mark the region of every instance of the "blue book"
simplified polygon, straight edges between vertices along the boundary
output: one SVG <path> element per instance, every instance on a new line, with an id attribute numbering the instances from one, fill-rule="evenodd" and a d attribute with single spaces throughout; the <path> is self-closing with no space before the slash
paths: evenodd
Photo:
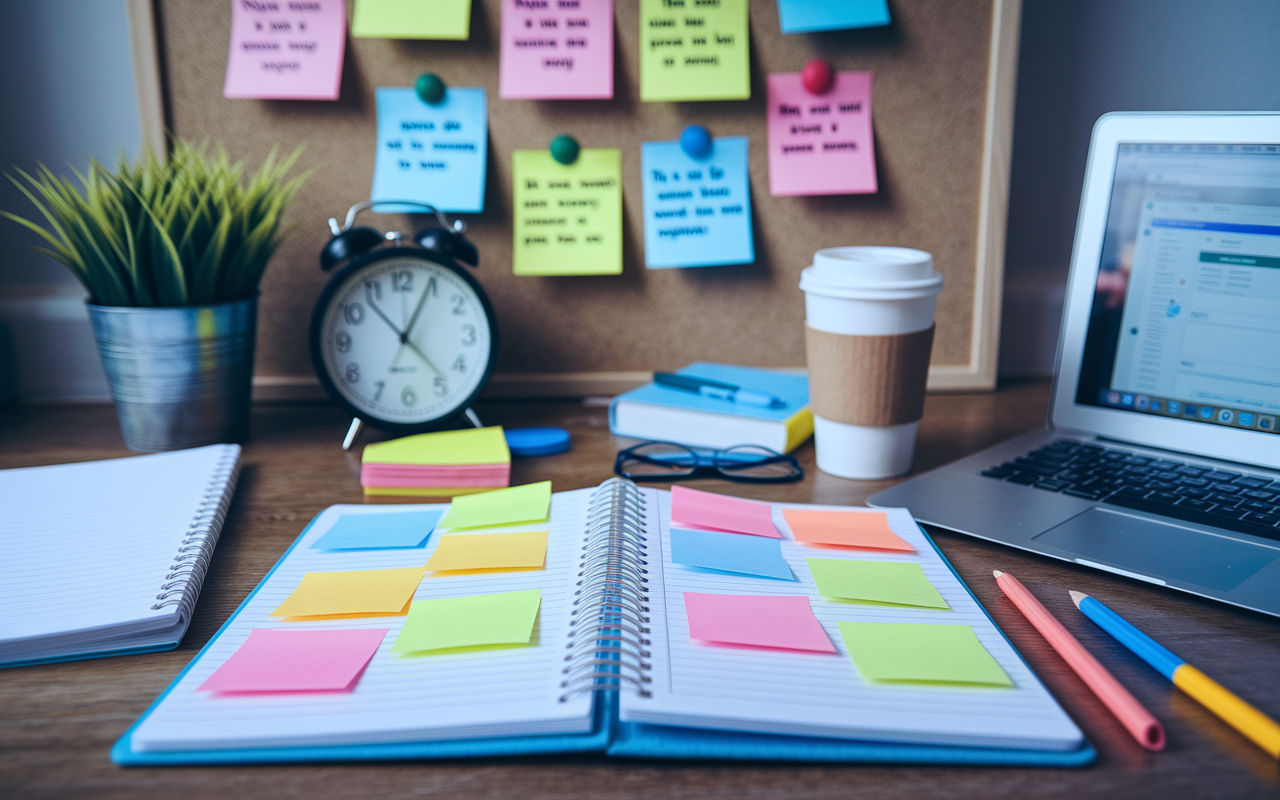
<path id="1" fill-rule="evenodd" d="M 917 552 L 894 557 L 916 561 L 949 604 L 949 610 L 856 606 L 817 596 L 806 563 L 806 546 L 794 540 L 779 503 L 771 509 L 795 582 L 684 567 L 670 560 L 670 494 L 612 478 L 600 487 L 553 494 L 549 521 L 492 530 L 549 530 L 544 569 L 498 573 L 489 570 L 423 577 L 416 600 L 537 589 L 542 599 L 528 643 L 408 653 L 392 652 L 407 617 L 280 619 L 270 615 L 309 572 L 420 568 L 442 538 L 433 531 L 424 547 L 340 551 L 314 546 L 346 515 L 391 514 L 430 507 L 333 506 L 320 514 L 206 646 L 111 750 L 113 761 L 125 765 L 311 762 L 479 757 L 585 752 L 637 758 L 1078 766 L 1092 762 L 1095 752 L 904 509 L 884 510 L 888 526 Z M 256 628 L 305 631 L 371 629 L 387 632 L 357 680 L 342 690 L 219 694 L 200 687 L 233 656 Z M 873 619 L 969 626 L 1011 685 L 878 684 L 862 677 L 841 637 L 839 621 Z M 719 646 L 692 640 L 683 597 L 685 591 L 807 597 L 818 625 L 833 645 L 820 652 Z M 646 573 L 628 569 L 643 546 L 649 554 Z M 857 557 L 825 549 L 822 558 Z"/>
<path id="2" fill-rule="evenodd" d="M 762 369 L 696 361 L 674 373 L 729 384 L 778 397 L 785 404 L 780 408 L 762 408 L 651 383 L 616 397 L 610 405 L 610 431 L 616 435 L 642 439 L 669 441 L 692 446 L 719 449 L 746 444 L 760 445 L 778 452 L 791 452 L 813 434 L 813 418 L 809 408 L 809 390 L 807 376 Z"/>

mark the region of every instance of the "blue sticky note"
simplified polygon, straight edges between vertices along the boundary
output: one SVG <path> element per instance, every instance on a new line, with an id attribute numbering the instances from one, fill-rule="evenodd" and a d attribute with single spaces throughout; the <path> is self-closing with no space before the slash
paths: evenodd
<path id="1" fill-rule="evenodd" d="M 795 580 L 788 564 L 782 557 L 780 540 L 757 536 L 674 528 L 670 532 L 673 563 L 733 573 L 789 580 Z"/>
<path id="2" fill-rule="evenodd" d="M 645 223 L 645 264 L 653 268 L 749 264 L 754 262 L 748 170 L 748 139 L 744 137 L 714 138 L 710 154 L 700 159 L 691 158 L 682 150 L 679 141 L 645 142 L 642 146 L 643 192 Z"/>
<path id="3" fill-rule="evenodd" d="M 446 510 L 442 508 L 438 510 L 341 515 L 336 523 L 312 545 L 312 549 L 331 550 L 405 548 L 422 547 Z"/>
<path id="4" fill-rule="evenodd" d="M 889 25 L 890 17 L 887 0 L 777 0 L 782 33 L 796 33 Z"/>
<path id="5" fill-rule="evenodd" d="M 487 154 L 487 100 L 484 88 L 449 88 L 440 105 L 428 105 L 410 88 L 378 88 L 376 92 L 378 142 L 371 196 L 371 200 L 411 200 L 431 204 L 444 212 L 483 212 Z M 388 205 L 379 207 L 379 211 L 414 211 L 413 207 Z"/>

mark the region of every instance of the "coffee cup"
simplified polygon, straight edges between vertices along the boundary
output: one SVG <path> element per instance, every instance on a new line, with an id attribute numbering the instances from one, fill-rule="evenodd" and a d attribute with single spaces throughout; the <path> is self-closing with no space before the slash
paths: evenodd
<path id="1" fill-rule="evenodd" d="M 878 479 L 905 474 L 911 469 L 919 419 L 922 415 L 933 335 L 937 294 L 943 289 L 943 276 L 935 270 L 929 252 L 899 247 L 860 246 L 828 248 L 815 252 L 813 264 L 802 271 L 800 286 L 806 297 L 806 344 L 818 468 L 841 478 Z"/>

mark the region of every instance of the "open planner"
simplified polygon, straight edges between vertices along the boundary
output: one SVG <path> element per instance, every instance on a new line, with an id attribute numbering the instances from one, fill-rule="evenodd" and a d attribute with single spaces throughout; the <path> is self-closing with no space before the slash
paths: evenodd
<path id="1" fill-rule="evenodd" d="M 672 524 L 673 493 L 614 478 L 599 487 L 551 494 L 549 515 L 502 525 L 467 528 L 479 494 L 446 505 L 333 506 L 319 514 L 219 632 L 114 747 L 113 760 L 128 765 L 440 758 L 596 751 L 620 757 L 999 764 L 1074 766 L 1092 762 L 1094 749 L 1008 642 L 907 511 L 759 503 L 675 488 L 679 524 Z M 833 547 L 823 538 L 833 522 L 876 523 L 874 548 Z M 712 498 L 749 512 L 747 524 L 707 525 L 693 502 Z M 335 595 L 389 609 L 381 615 L 352 615 L 350 606 L 330 604 Z M 281 657 L 302 659 L 279 675 L 268 674 Z M 416 531 L 394 541 L 393 531 L 411 523 Z"/>
<path id="2" fill-rule="evenodd" d="M 0 471 L 0 667 L 176 648 L 185 633 L 236 484 L 240 446 L 220 444 L 186 450 L 118 459 Z"/>

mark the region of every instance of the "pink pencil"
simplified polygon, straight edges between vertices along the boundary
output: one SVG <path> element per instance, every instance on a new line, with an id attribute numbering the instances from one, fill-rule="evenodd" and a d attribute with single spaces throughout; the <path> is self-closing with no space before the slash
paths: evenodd
<path id="1" fill-rule="evenodd" d="M 1000 588 L 1060 655 L 1144 748 L 1155 751 L 1164 749 L 1165 737 L 1161 725 L 1078 641 L 1014 576 L 997 570 L 993 572 Z"/>

